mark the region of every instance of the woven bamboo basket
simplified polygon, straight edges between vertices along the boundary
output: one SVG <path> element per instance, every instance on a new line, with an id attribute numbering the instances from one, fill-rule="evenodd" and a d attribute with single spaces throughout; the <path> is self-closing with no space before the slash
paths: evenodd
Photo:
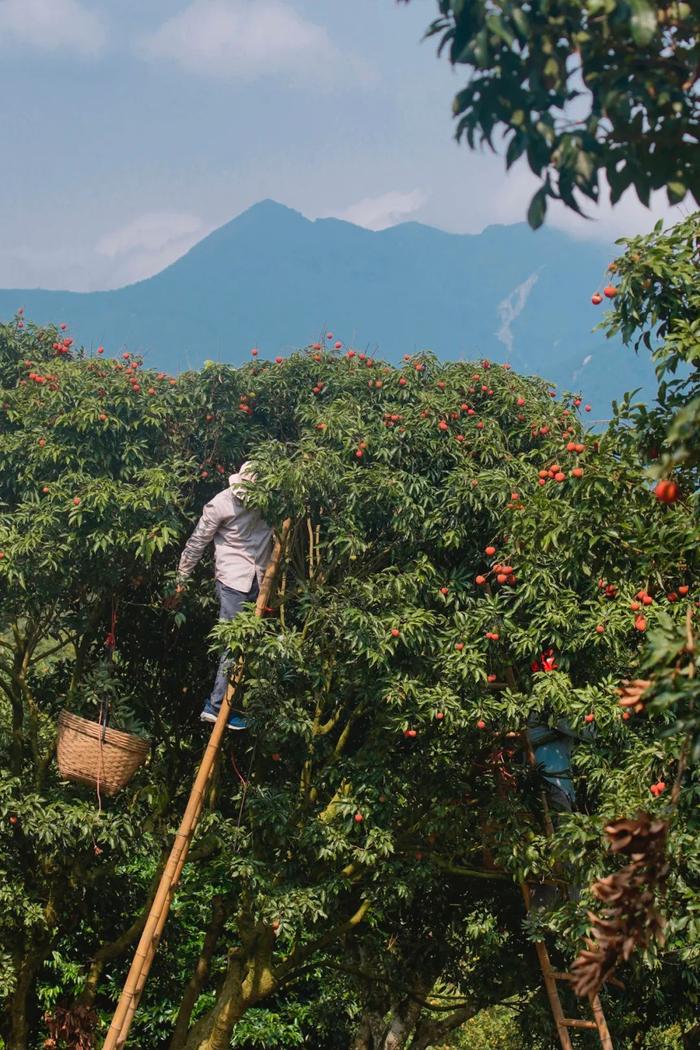
<path id="1" fill-rule="evenodd" d="M 109 728 L 105 730 L 101 723 L 90 721 L 64 710 L 59 714 L 58 725 L 57 758 L 60 775 L 66 779 L 87 785 L 111 796 L 126 786 L 148 755 L 149 743 L 138 736 Z"/>

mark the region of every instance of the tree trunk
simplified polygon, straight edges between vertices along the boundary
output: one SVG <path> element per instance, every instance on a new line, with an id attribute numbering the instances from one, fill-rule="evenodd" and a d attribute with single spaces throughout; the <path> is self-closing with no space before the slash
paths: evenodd
<path id="1" fill-rule="evenodd" d="M 148 898 L 141 912 L 125 930 L 113 941 L 102 944 L 97 950 L 90 961 L 88 971 L 83 988 L 73 1003 L 73 1007 L 91 1007 L 96 997 L 100 980 L 106 964 L 118 958 L 140 937 L 153 901 L 155 894 L 165 863 L 165 856 L 162 856 L 152 880 Z"/>
<path id="2" fill-rule="evenodd" d="M 118 958 L 139 937 L 145 922 L 146 916 L 143 912 L 115 941 L 102 945 L 97 951 L 91 961 L 83 989 L 74 1002 L 74 1006 L 89 1007 L 93 1005 L 96 996 L 99 983 L 106 963 Z"/>
<path id="3" fill-rule="evenodd" d="M 419 1020 L 422 1010 L 422 1005 L 413 999 L 409 999 L 396 1005 L 392 1011 L 392 1016 L 381 1045 L 381 1050 L 404 1050 L 408 1040 Z"/>
<path id="4" fill-rule="evenodd" d="M 685 1050 L 693 1050 L 700 1045 L 700 1024 L 698 1024 L 682 1035 L 682 1039 Z"/>
<path id="5" fill-rule="evenodd" d="M 23 730 L 24 720 L 24 714 L 21 697 L 13 689 L 9 694 L 11 704 L 12 720 L 11 736 L 9 748 L 9 760 L 10 772 L 17 777 L 21 776 L 24 758 L 24 734 Z"/>
<path id="6" fill-rule="evenodd" d="M 243 1015 L 248 1005 L 244 1003 L 242 988 L 245 969 L 245 961 L 241 952 L 236 951 L 231 954 L 227 972 L 223 985 L 213 1008 L 198 1021 L 189 1033 L 184 1050 L 228 1050 L 233 1026 Z"/>
<path id="7" fill-rule="evenodd" d="M 374 1050 L 374 1043 L 370 1021 L 366 1014 L 363 1014 L 360 1021 L 350 1050 Z"/>
<path id="8" fill-rule="evenodd" d="M 205 934 L 201 952 L 182 998 L 169 1050 L 184 1050 L 193 1009 L 208 977 L 211 962 L 226 916 L 226 911 L 223 900 L 220 896 L 215 896 L 212 903 L 212 918 Z"/>
<path id="9" fill-rule="evenodd" d="M 443 1020 L 425 1018 L 418 1024 L 414 1038 L 411 1044 L 411 1050 L 426 1050 L 438 1043 L 442 1043 L 449 1034 L 476 1014 L 477 1008 L 470 1006 L 465 1006 L 455 1011 Z"/>
<path id="10" fill-rule="evenodd" d="M 194 1025 L 184 1045 L 184 1050 L 229 1050 L 232 1032 L 236 1023 L 243 1015 L 247 1009 L 268 997 L 278 987 L 270 968 L 270 959 L 274 935 L 270 935 L 252 956 L 246 956 L 241 948 L 231 951 L 226 977 L 213 1008 Z"/>
<path id="11" fill-rule="evenodd" d="M 374 1009 L 366 1009 L 362 1015 L 352 1045 L 352 1050 L 382 1050 L 386 1026 L 383 1014 Z"/>
<path id="12" fill-rule="evenodd" d="M 42 952 L 36 950 L 22 958 L 17 967 L 17 977 L 15 987 L 8 1001 L 9 1009 L 7 1031 L 6 1050 L 28 1050 L 30 1031 L 29 1004 L 36 980 L 43 958 Z"/>

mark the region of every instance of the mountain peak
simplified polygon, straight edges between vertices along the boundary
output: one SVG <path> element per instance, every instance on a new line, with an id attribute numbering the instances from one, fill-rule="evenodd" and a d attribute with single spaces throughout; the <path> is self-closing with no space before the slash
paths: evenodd
<path id="1" fill-rule="evenodd" d="M 240 252 L 246 253 L 256 245 L 273 244 L 281 238 L 292 236 L 294 231 L 312 225 L 300 212 L 271 199 L 264 199 L 254 204 L 207 235 L 182 256 L 152 278 L 157 280 L 160 276 L 201 265 L 203 259 L 210 258 L 213 253 L 227 260 L 236 258 Z"/>
<path id="2" fill-rule="evenodd" d="M 239 222 L 247 217 L 253 218 L 268 217 L 278 220 L 287 217 L 294 217 L 308 222 L 309 220 L 299 211 L 270 198 L 265 198 L 249 207 L 237 216 L 232 219 L 226 225 Z"/>

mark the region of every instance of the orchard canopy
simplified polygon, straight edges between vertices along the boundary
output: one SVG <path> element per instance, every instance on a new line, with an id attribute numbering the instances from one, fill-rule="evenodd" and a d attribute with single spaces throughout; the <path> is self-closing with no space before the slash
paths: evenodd
<path id="1" fill-rule="evenodd" d="M 690 500 L 655 500 L 642 453 L 624 419 L 596 431 L 582 399 L 488 361 L 440 363 L 429 352 L 411 355 L 397 368 L 327 339 L 282 359 L 255 357 L 241 369 L 216 364 L 176 377 L 149 370 L 138 358 L 77 351 L 63 330 L 37 328 L 20 316 L 0 328 L 0 952 L 1 1040 L 10 1049 L 95 1045 L 103 1037 L 204 742 L 197 712 L 212 683 L 215 646 L 244 654 L 249 740 L 228 739 L 147 991 L 132 1030 L 133 1046 L 207 1049 L 235 1046 L 428 1047 L 489 1007 L 508 1002 L 527 1045 L 551 1047 L 551 1022 L 530 942 L 536 926 L 546 926 L 567 961 L 582 944 L 589 882 L 609 865 L 601 833 L 608 820 L 640 810 L 665 813 L 680 746 L 669 712 L 631 714 L 619 707 L 616 686 L 639 673 L 649 633 L 683 630 L 694 614 L 699 567 Z M 259 478 L 250 495 L 275 529 L 288 517 L 294 525 L 279 588 L 268 615 L 217 627 L 210 564 L 202 565 L 177 614 L 164 608 L 180 549 L 204 503 L 223 486 L 230 471 L 252 457 Z M 630 1047 L 656 1026 L 689 1028 L 700 1006 L 698 776 L 691 770 L 670 829 L 666 942 L 633 959 L 604 1002 L 610 1025 Z M 60 780 L 54 759 L 57 714 L 62 707 L 94 719 L 103 700 L 111 702 L 113 725 L 150 737 L 151 759 L 121 794 L 98 805 L 91 791 Z M 544 837 L 540 774 L 522 758 L 522 733 L 530 720 L 568 723 L 582 738 L 573 756 L 579 808 L 559 818 L 551 841 Z M 581 894 L 524 921 L 517 881 L 563 875 Z M 115 631 L 114 659 L 106 660 L 105 637 Z"/>

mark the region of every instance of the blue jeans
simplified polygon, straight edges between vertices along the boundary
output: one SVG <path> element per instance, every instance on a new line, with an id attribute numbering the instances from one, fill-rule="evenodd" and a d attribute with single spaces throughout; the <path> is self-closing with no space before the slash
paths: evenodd
<path id="1" fill-rule="evenodd" d="M 229 587 L 217 581 L 216 586 L 220 604 L 219 620 L 224 623 L 233 620 L 242 610 L 245 604 L 256 600 L 259 593 L 259 587 L 256 577 L 251 588 L 248 592 L 239 591 Z M 229 674 L 232 660 L 229 650 L 223 652 L 219 662 L 216 678 L 208 703 L 215 712 L 219 710 L 228 685 Z"/>

